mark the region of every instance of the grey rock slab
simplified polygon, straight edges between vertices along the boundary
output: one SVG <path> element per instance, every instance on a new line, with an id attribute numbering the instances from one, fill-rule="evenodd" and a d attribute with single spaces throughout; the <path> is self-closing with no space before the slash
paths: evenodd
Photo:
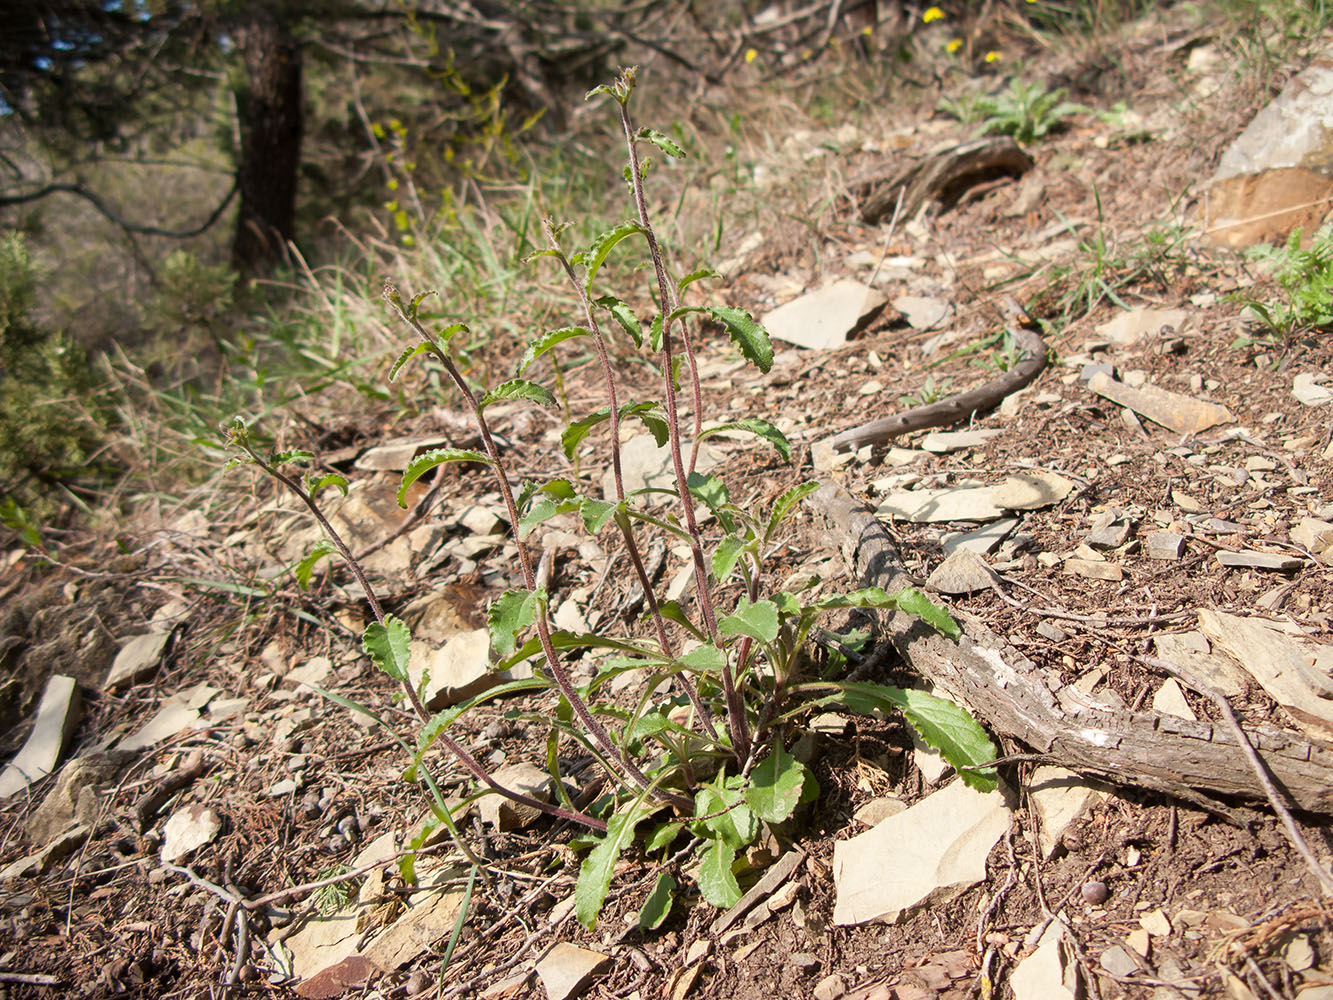
<path id="1" fill-rule="evenodd" d="M 1002 516 L 1003 508 L 994 501 L 999 486 L 985 486 L 914 490 L 891 495 L 885 498 L 878 507 L 877 514 L 882 517 L 892 516 L 919 523 L 937 523 L 955 521 L 972 521 L 983 522 L 996 520 Z"/>
<path id="2" fill-rule="evenodd" d="M 908 810 L 886 820 L 870 830 L 835 845 L 833 868 L 836 898 L 833 920 L 838 925 L 860 924 L 872 921 L 896 922 L 904 912 L 941 897 L 949 897 L 986 878 L 986 856 L 1011 823 L 1012 812 L 1002 791 L 982 793 L 969 788 L 960 780 L 932 794 Z"/>
<path id="3" fill-rule="evenodd" d="M 58 834 L 39 851 L 19 859 L 0 870 L 0 884 L 16 878 L 41 876 L 46 873 L 56 864 L 81 847 L 88 839 L 92 831 L 88 825 L 78 825 L 67 829 Z"/>
<path id="4" fill-rule="evenodd" d="M 950 432 L 934 432 L 927 434 L 920 443 L 920 448 L 925 451 L 940 454 L 982 446 L 995 437 L 1003 433 L 1001 429 L 978 429 Z"/>
<path id="5" fill-rule="evenodd" d="M 124 762 L 118 755 L 102 753 L 86 753 L 68 762 L 60 771 L 51 790 L 24 823 L 24 831 L 32 843 L 46 843 L 64 830 L 77 825 L 94 826 L 101 806 L 100 793 L 114 781 Z"/>
<path id="6" fill-rule="evenodd" d="M 951 533 L 944 536 L 941 547 L 947 556 L 951 556 L 956 550 L 967 550 L 979 556 L 991 554 L 1018 525 L 1019 521 L 1015 517 L 998 520 L 972 531 Z"/>
<path id="7" fill-rule="evenodd" d="M 504 675 L 491 668 L 489 632 L 485 627 L 453 634 L 439 647 L 413 640 L 408 671 L 414 686 L 420 686 L 424 672 L 427 678 L 422 697 L 428 708 L 435 710 L 463 701 L 504 681 Z"/>
<path id="8" fill-rule="evenodd" d="M 222 820 L 216 811 L 200 803 L 192 803 L 173 812 L 163 827 L 163 841 L 160 851 L 160 858 L 167 863 L 175 863 L 199 848 L 211 842 L 221 830 Z"/>
<path id="9" fill-rule="evenodd" d="M 1292 392 L 1293 396 L 1304 405 L 1313 407 L 1327 404 L 1333 401 L 1333 389 L 1323 385 L 1318 381 L 1323 375 L 1308 372 L 1299 374 L 1294 378 Z"/>
<path id="10" fill-rule="evenodd" d="M 1210 609 L 1200 609 L 1199 614 L 1200 628 L 1215 645 L 1237 661 L 1306 731 L 1327 740 L 1333 731 L 1333 680 L 1313 666 L 1307 652 L 1282 630 L 1280 623 L 1257 618 L 1245 618 Z"/>
<path id="11" fill-rule="evenodd" d="M 1256 569 L 1278 572 L 1293 572 L 1302 568 L 1305 564 L 1305 559 L 1298 557 L 1287 556 L 1276 553 L 1268 553 L 1247 550 L 1238 552 L 1228 551 L 1220 551 L 1216 553 L 1217 562 L 1226 567 Z"/>
<path id="12" fill-rule="evenodd" d="M 768 898 L 781 885 L 787 880 L 805 858 L 805 852 L 799 849 L 794 849 L 787 852 L 767 870 L 757 883 L 734 904 L 715 919 L 712 928 L 712 933 L 716 935 L 722 933 L 758 903 Z"/>
<path id="13" fill-rule="evenodd" d="M 1124 571 L 1119 565 L 1109 562 L 1075 558 L 1064 561 L 1063 571 L 1067 574 L 1080 576 L 1087 579 L 1112 582 L 1121 581 L 1124 576 Z"/>
<path id="14" fill-rule="evenodd" d="M 1197 721 L 1197 717 L 1189 705 L 1182 687 L 1176 679 L 1168 678 L 1153 696 L 1152 705 L 1153 709 L 1160 713 L 1190 720 Z"/>
<path id="15" fill-rule="evenodd" d="M 578 995 L 592 977 L 611 960 L 606 955 L 578 947 L 567 942 L 559 942 L 536 964 L 535 969 L 544 986 L 548 1000 L 569 1000 Z"/>
<path id="16" fill-rule="evenodd" d="M 1020 961 L 1010 974 L 1010 987 L 1016 1000 L 1075 1000 L 1080 995 L 1077 959 L 1068 940 L 1068 926 L 1058 917 L 1049 923 L 1039 939 L 1036 950 Z"/>
<path id="17" fill-rule="evenodd" d="M 1333 158 L 1333 54 L 1326 48 L 1309 66 L 1287 83 L 1282 92 L 1260 111 L 1223 154 L 1208 187 L 1206 230 L 1211 240 L 1223 246 L 1242 247 L 1285 237 L 1297 225 L 1312 234 L 1322 221 L 1333 186 L 1328 167 Z"/>
<path id="18" fill-rule="evenodd" d="M 498 830 L 504 831 L 523 828 L 538 820 L 542 814 L 538 808 L 512 800 L 498 794 L 487 794 L 477 801 L 478 813 L 482 820 Z M 492 775 L 495 781 L 506 788 L 544 802 L 550 801 L 553 785 L 551 774 L 525 761 L 498 769 Z"/>
<path id="19" fill-rule="evenodd" d="M 1167 561 L 1179 560 L 1182 556 L 1185 544 L 1184 537 L 1172 531 L 1162 530 L 1148 533 L 1144 539 L 1144 552 L 1148 558 Z"/>
<path id="20" fill-rule="evenodd" d="M 900 799 L 889 796 L 882 796 L 870 800 L 857 808 L 853 817 L 855 821 L 869 827 L 873 827 L 886 820 L 907 810 L 907 804 Z"/>
<path id="21" fill-rule="evenodd" d="M 1053 854 L 1068 827 L 1089 809 L 1106 798 L 1105 791 L 1089 783 L 1078 774 L 1061 767 L 1046 765 L 1035 768 L 1030 779 L 1029 797 L 1037 814 L 1043 855 L 1048 858 Z"/>
<path id="22" fill-rule="evenodd" d="M 948 320 L 952 312 L 952 305 L 947 300 L 926 296 L 903 295 L 893 299 L 891 304 L 906 320 L 914 330 L 929 330 L 940 326 Z"/>
<path id="23" fill-rule="evenodd" d="M 886 299 L 883 292 L 851 280 L 839 280 L 821 289 L 802 295 L 766 314 L 761 321 L 772 337 L 808 349 L 826 349 L 840 346 L 868 318 L 884 305 Z"/>
<path id="24" fill-rule="evenodd" d="M 191 730 L 201 727 L 201 717 L 199 711 L 178 700 L 170 699 L 162 705 L 154 716 L 138 730 L 122 739 L 116 746 L 117 751 L 135 751 L 149 747 L 168 739 L 187 729 Z"/>
<path id="25" fill-rule="evenodd" d="M 1190 435 L 1197 434 L 1219 424 L 1234 422 L 1234 417 L 1226 407 L 1148 385 L 1133 388 L 1099 373 L 1088 382 L 1090 390 L 1176 433 Z"/>
<path id="26" fill-rule="evenodd" d="M 433 879 L 423 875 L 421 882 L 423 889 L 411 897 L 406 911 L 361 950 L 365 957 L 383 969 L 391 971 L 411 961 L 453 931 L 465 894 L 463 888 L 435 889 L 432 883 L 450 876 L 457 877 L 459 869 L 445 866 L 437 870 Z"/>
<path id="27" fill-rule="evenodd" d="M 81 700 L 77 684 L 73 677 L 56 674 L 49 677 L 40 702 L 32 730 L 21 749 L 0 774 L 0 799 L 6 798 L 54 771 L 67 744 L 79 722 L 81 711 Z"/>
<path id="28" fill-rule="evenodd" d="M 621 447 L 622 482 L 626 494 L 646 488 L 674 489 L 677 483 L 669 445 L 659 447 L 650 433 L 629 438 Z M 705 442 L 700 447 L 695 470 L 705 474 L 717 465 L 720 453 Z M 613 500 L 616 494 L 613 471 L 609 467 L 602 478 L 603 496 Z M 688 463 L 688 453 L 681 458 Z"/>
<path id="29" fill-rule="evenodd" d="M 112 691 L 137 683 L 155 673 L 158 668 L 163 650 L 170 635 L 169 631 L 160 631 L 134 637 L 118 652 L 103 684 L 104 691 Z"/>
<path id="30" fill-rule="evenodd" d="M 1234 697 L 1244 692 L 1248 676 L 1242 668 L 1227 656 L 1214 654 L 1207 638 L 1201 631 L 1179 632 L 1154 635 L 1154 642 L 1157 656 L 1179 666 L 1200 679 L 1225 696 Z"/>
<path id="31" fill-rule="evenodd" d="M 1119 346 L 1131 346 L 1149 336 L 1155 336 L 1166 326 L 1178 332 L 1188 315 L 1184 309 L 1167 309 L 1163 310 L 1143 308 L 1123 311 L 1111 320 L 1096 327 L 1096 332 L 1112 344 Z"/>
<path id="32" fill-rule="evenodd" d="M 298 685 L 321 685 L 332 671 L 332 663 L 329 658 L 322 656 L 317 656 L 312 658 L 300 667 L 290 670 L 282 680 Z"/>
<path id="33" fill-rule="evenodd" d="M 1074 490 L 1074 482 L 1054 472 L 1040 470 L 1022 472 L 1008 477 L 993 496 L 995 503 L 1007 510 L 1019 510 L 1038 509 L 1054 505 L 1067 497 Z"/>
<path id="34" fill-rule="evenodd" d="M 997 580 L 993 572 L 979 556 L 966 549 L 957 549 L 944 560 L 928 577 L 927 584 L 941 593 L 952 595 L 964 594 L 987 589 L 996 584 Z"/>
<path id="35" fill-rule="evenodd" d="M 418 451 L 441 447 L 449 443 L 447 438 L 437 437 L 408 437 L 392 439 L 366 451 L 354 462 L 354 468 L 360 471 L 402 472 L 406 469 Z"/>
<path id="36" fill-rule="evenodd" d="M 1103 969 L 1115 976 L 1123 978 L 1135 974 L 1139 968 L 1138 964 L 1129 951 L 1119 945 L 1115 945 L 1103 952 L 1099 959 L 1099 963 Z"/>

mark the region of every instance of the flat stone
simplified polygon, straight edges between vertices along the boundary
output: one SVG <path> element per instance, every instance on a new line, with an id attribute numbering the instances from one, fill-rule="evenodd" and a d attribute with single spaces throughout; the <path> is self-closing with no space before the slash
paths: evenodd
<path id="1" fill-rule="evenodd" d="M 355 461 L 354 468 L 360 471 L 403 472 L 418 452 L 427 449 L 442 447 L 448 443 L 448 439 L 441 437 L 405 437 L 391 439 L 367 450 Z"/>
<path id="2" fill-rule="evenodd" d="M 566 942 L 559 942 L 534 967 L 545 988 L 548 1000 L 569 1000 L 580 992 L 587 983 L 609 960 L 607 956 L 600 953 L 580 948 Z"/>
<path id="3" fill-rule="evenodd" d="M 1063 500 L 1072 492 L 1075 483 L 1054 472 L 1036 470 L 1024 472 L 1008 477 L 995 493 L 994 502 L 1007 510 L 1019 510 L 1038 509 L 1050 506 Z"/>
<path id="4" fill-rule="evenodd" d="M 1178 332 L 1189 314 L 1184 309 L 1156 309 L 1142 308 L 1122 312 L 1111 320 L 1096 327 L 1096 332 L 1106 340 L 1117 346 L 1130 346 L 1151 335 L 1156 336 L 1164 326 Z"/>
<path id="5" fill-rule="evenodd" d="M 1329 113 L 1328 96 L 1333 87 L 1333 56 L 1326 49 L 1304 70 L 1288 82 L 1281 93 L 1263 108 L 1224 152 L 1208 188 L 1206 229 L 1210 242 L 1235 248 L 1284 239 L 1296 226 L 1311 235 L 1322 222 L 1333 187 L 1327 168 L 1333 156 L 1333 117 Z"/>
<path id="6" fill-rule="evenodd" d="M 298 685 L 321 685 L 332 671 L 332 663 L 329 658 L 322 656 L 317 656 L 312 658 L 303 665 L 288 672 L 282 680 Z"/>
<path id="7" fill-rule="evenodd" d="M 391 971 L 411 961 L 453 931 L 465 894 L 462 888 L 432 889 L 428 883 L 422 892 L 413 894 L 406 912 L 392 923 L 362 950 L 363 955 L 380 968 Z M 438 871 L 436 879 L 458 874 L 458 869 L 445 866 Z"/>
<path id="8" fill-rule="evenodd" d="M 1144 552 L 1147 557 L 1153 559 L 1171 561 L 1178 560 L 1182 557 L 1185 545 L 1185 538 L 1174 532 L 1163 530 L 1148 533 L 1144 539 Z"/>
<path id="9" fill-rule="evenodd" d="M 65 830 L 75 825 L 94 826 L 101 808 L 100 792 L 113 783 L 123 763 L 117 755 L 102 753 L 85 753 L 68 762 L 60 771 L 51 790 L 24 823 L 24 831 L 32 843 L 47 843 Z"/>
<path id="10" fill-rule="evenodd" d="M 865 803 L 856 810 L 853 818 L 858 822 L 872 828 L 887 819 L 906 811 L 908 807 L 906 803 L 895 797 L 883 796 L 872 799 Z"/>
<path id="11" fill-rule="evenodd" d="M 1139 967 L 1137 962 L 1125 948 L 1119 945 L 1115 945 L 1103 952 L 1099 960 L 1101 967 L 1114 976 L 1127 977 L 1137 972 Z"/>
<path id="12" fill-rule="evenodd" d="M 927 584 L 941 593 L 955 595 L 968 593 L 991 588 L 997 581 L 995 575 L 980 557 L 967 549 L 957 549 L 942 562 L 928 577 Z"/>
<path id="13" fill-rule="evenodd" d="M 1333 523 L 1317 518 L 1303 517 L 1296 527 L 1292 529 L 1290 535 L 1292 542 L 1318 556 L 1333 548 Z"/>
<path id="14" fill-rule="evenodd" d="M 1010 987 L 1016 1000 L 1075 1000 L 1080 994 L 1078 978 L 1078 963 L 1067 941 L 1068 929 L 1062 919 L 1057 918 L 1051 921 L 1043 932 L 1035 951 L 1020 961 L 1010 974 Z"/>
<path id="15" fill-rule="evenodd" d="M 945 535 L 942 541 L 942 547 L 946 556 L 951 556 L 956 550 L 967 550 L 979 556 L 988 555 L 996 549 L 1005 538 L 1018 526 L 1019 522 L 1016 518 L 1005 518 L 991 523 L 969 532 L 958 532 Z"/>
<path id="16" fill-rule="evenodd" d="M 1243 694 L 1249 675 L 1229 657 L 1212 653 L 1210 644 L 1206 636 L 1196 630 L 1187 632 L 1158 634 L 1153 637 L 1157 656 L 1185 669 L 1189 674 L 1199 679 L 1228 698 Z"/>
<path id="17" fill-rule="evenodd" d="M 1194 435 L 1222 423 L 1234 423 L 1234 417 L 1226 407 L 1148 385 L 1134 389 L 1099 373 L 1089 381 L 1088 386 L 1092 391 L 1178 434 Z"/>
<path id="18" fill-rule="evenodd" d="M 952 311 L 952 306 L 948 301 L 932 297 L 908 295 L 904 295 L 892 299 L 892 307 L 903 315 L 909 325 L 915 330 L 930 330 L 942 325 L 949 317 Z"/>
<path id="19" fill-rule="evenodd" d="M 164 826 L 160 857 L 165 862 L 174 863 L 213 840 L 221 830 L 222 822 L 220 817 L 214 810 L 199 803 L 195 803 L 176 810 L 168 819 Z"/>
<path id="20" fill-rule="evenodd" d="M 1034 769 L 1029 786 L 1029 797 L 1037 814 L 1040 833 L 1039 838 L 1044 857 L 1052 857 L 1068 827 L 1090 808 L 1106 798 L 1104 791 L 1090 784 L 1076 773 L 1057 766 L 1044 765 Z"/>
<path id="21" fill-rule="evenodd" d="M 512 800 L 498 794 L 487 794 L 477 801 L 478 814 L 484 822 L 501 831 L 523 828 L 530 825 L 543 815 L 538 808 Z M 544 802 L 551 800 L 553 781 L 548 772 L 526 761 L 497 769 L 492 775 L 495 781 L 506 788 Z"/>
<path id="22" fill-rule="evenodd" d="M 1057 643 L 1065 641 L 1068 637 L 1068 633 L 1052 621 L 1042 620 L 1036 627 L 1037 633 L 1050 640 Z"/>
<path id="23" fill-rule="evenodd" d="M 295 989 L 296 994 L 306 1000 L 333 1000 L 347 994 L 352 990 L 365 986 L 371 978 L 383 972 L 377 965 L 362 955 L 350 955 L 339 962 L 324 969 L 315 975 L 299 983 Z"/>
<path id="24" fill-rule="evenodd" d="M 1293 557 L 1275 553 L 1266 553 L 1247 550 L 1238 552 L 1226 551 L 1219 551 L 1216 555 L 1218 563 L 1227 567 L 1256 569 L 1279 572 L 1293 572 L 1302 568 L 1305 564 L 1305 560 L 1299 557 Z"/>
<path id="25" fill-rule="evenodd" d="M 78 825 L 67 829 L 58 834 L 39 851 L 19 859 L 0 870 L 0 884 L 20 877 L 36 877 L 46 874 L 55 865 L 81 847 L 88 840 L 92 829 L 86 825 Z"/>
<path id="26" fill-rule="evenodd" d="M 659 447 L 651 434 L 642 434 L 631 438 L 621 445 L 622 482 L 626 495 L 647 488 L 674 490 L 677 486 L 669 445 Z M 696 471 L 705 474 L 717 465 L 720 453 L 706 442 L 700 445 Z M 614 472 L 609 466 L 602 478 L 601 485 L 604 498 L 615 499 Z M 683 457 L 688 461 L 688 454 Z"/>
<path id="27" fill-rule="evenodd" d="M 0 774 L 0 799 L 7 798 L 54 771 L 69 740 L 78 724 L 81 712 L 81 700 L 77 684 L 73 677 L 56 674 L 48 678 L 31 732 L 21 749 Z"/>
<path id="28" fill-rule="evenodd" d="M 461 702 L 501 683 L 506 678 L 491 668 L 489 631 L 484 627 L 453 635 L 438 648 L 417 640 L 412 641 L 408 672 L 415 687 L 421 685 L 423 672 L 428 676 L 421 697 L 428 708 L 436 710 Z"/>
<path id="29" fill-rule="evenodd" d="M 948 453 L 965 449 L 980 447 L 1004 432 L 1000 429 L 973 429 L 973 430 L 950 432 L 934 432 L 927 434 L 920 443 L 920 448 L 925 451 L 938 454 Z"/>
<path id="30" fill-rule="evenodd" d="M 907 911 L 941 898 L 948 898 L 986 878 L 985 860 L 990 850 L 1008 828 L 1013 814 L 1002 791 L 979 793 L 958 780 L 898 815 L 885 820 L 871 830 L 835 844 L 833 871 L 836 895 L 833 923 L 844 925 L 879 921 L 894 923 Z"/>
<path id="31" fill-rule="evenodd" d="M 1116 582 L 1123 579 L 1124 574 L 1123 570 L 1119 565 L 1102 561 L 1075 558 L 1066 560 L 1063 566 L 1064 573 L 1081 576 L 1089 579 Z"/>
<path id="32" fill-rule="evenodd" d="M 103 684 L 104 691 L 113 691 L 140 682 L 155 673 L 160 663 L 161 655 L 170 636 L 170 631 L 160 631 L 134 637 L 118 652 Z"/>
<path id="33" fill-rule="evenodd" d="M 1131 526 L 1127 521 L 1119 520 L 1106 525 L 1094 528 L 1084 539 L 1085 544 L 1095 549 L 1108 550 L 1118 548 L 1125 543 L 1128 538 Z"/>
<path id="34" fill-rule="evenodd" d="M 992 521 L 1001 517 L 1003 509 L 995 503 L 996 492 L 1002 487 L 986 486 L 914 490 L 891 495 L 885 498 L 877 508 L 880 517 L 896 517 L 918 523 L 937 523 L 955 521 Z"/>
<path id="35" fill-rule="evenodd" d="M 1294 397 L 1304 405 L 1313 407 L 1327 404 L 1333 401 L 1333 389 L 1319 383 L 1316 379 L 1320 377 L 1314 373 L 1301 373 L 1294 377 L 1292 392 Z"/>
<path id="36" fill-rule="evenodd" d="M 886 298 L 882 292 L 851 280 L 839 280 L 825 287 L 803 295 L 764 315 L 762 324 L 773 338 L 811 349 L 826 349 L 840 346 L 868 318 L 884 305 Z"/>
<path id="37" fill-rule="evenodd" d="M 1197 717 L 1189 705 L 1182 688 L 1178 681 L 1172 677 L 1165 681 L 1154 695 L 1152 705 L 1157 712 L 1197 722 Z"/>

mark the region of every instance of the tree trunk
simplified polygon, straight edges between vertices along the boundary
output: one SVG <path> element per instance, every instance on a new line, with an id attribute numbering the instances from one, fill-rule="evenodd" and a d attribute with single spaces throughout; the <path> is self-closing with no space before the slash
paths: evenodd
<path id="1" fill-rule="evenodd" d="M 300 48 L 282 11 L 263 4 L 253 4 L 245 12 L 235 31 L 237 50 L 243 65 L 244 83 L 236 89 L 241 144 L 236 172 L 240 203 L 232 252 L 233 262 L 244 271 L 264 270 L 283 257 L 287 243 L 293 236 L 296 192 L 302 133 L 302 69 Z"/>

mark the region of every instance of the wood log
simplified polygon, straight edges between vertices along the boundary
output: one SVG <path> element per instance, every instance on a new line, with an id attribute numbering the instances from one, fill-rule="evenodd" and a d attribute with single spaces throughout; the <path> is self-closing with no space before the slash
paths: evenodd
<path id="1" fill-rule="evenodd" d="M 910 615 L 898 612 L 883 620 L 884 636 L 911 667 L 969 710 L 994 732 L 1028 746 L 1052 763 L 1114 784 L 1144 788 L 1199 804 L 1200 798 L 1262 802 L 1267 798 L 1237 739 L 1226 725 L 1192 721 L 1149 711 L 1127 712 L 1099 705 L 1019 653 L 969 615 L 955 615 L 966 634 L 957 645 Z M 911 585 L 889 533 L 868 509 L 838 485 L 827 481 L 810 499 L 811 506 L 823 514 L 837 535 L 847 565 L 862 586 L 876 586 L 892 593 Z M 1301 811 L 1333 814 L 1333 745 L 1313 742 L 1273 725 L 1242 726 L 1276 781 Z"/>

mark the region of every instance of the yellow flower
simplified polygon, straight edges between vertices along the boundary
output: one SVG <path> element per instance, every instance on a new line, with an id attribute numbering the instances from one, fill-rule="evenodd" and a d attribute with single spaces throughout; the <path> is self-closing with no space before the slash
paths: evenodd
<path id="1" fill-rule="evenodd" d="M 984 58 L 986 63 L 993 63 L 1002 59 L 1002 55 L 999 51 L 991 50 L 986 53 Z"/>
<path id="2" fill-rule="evenodd" d="M 390 178 L 387 183 L 387 186 L 390 191 L 394 191 L 398 189 L 399 183 L 396 178 Z"/>
<path id="3" fill-rule="evenodd" d="M 757 58 L 758 54 L 757 50 L 753 48 L 750 48 L 746 50 L 744 57 L 746 63 L 752 63 Z"/>
<path id="4" fill-rule="evenodd" d="M 946 45 L 946 49 L 950 54 L 954 54 L 962 47 L 963 43 L 962 39 L 955 38 L 948 41 Z"/>
<path id="5" fill-rule="evenodd" d="M 874 27 L 872 25 L 868 25 L 863 27 L 861 31 L 861 35 L 869 36 L 873 35 L 874 31 Z"/>
<path id="6" fill-rule="evenodd" d="M 930 23 L 936 20 L 943 19 L 945 16 L 943 11 L 938 7 L 932 6 L 923 13 L 922 17 L 923 23 Z"/>

